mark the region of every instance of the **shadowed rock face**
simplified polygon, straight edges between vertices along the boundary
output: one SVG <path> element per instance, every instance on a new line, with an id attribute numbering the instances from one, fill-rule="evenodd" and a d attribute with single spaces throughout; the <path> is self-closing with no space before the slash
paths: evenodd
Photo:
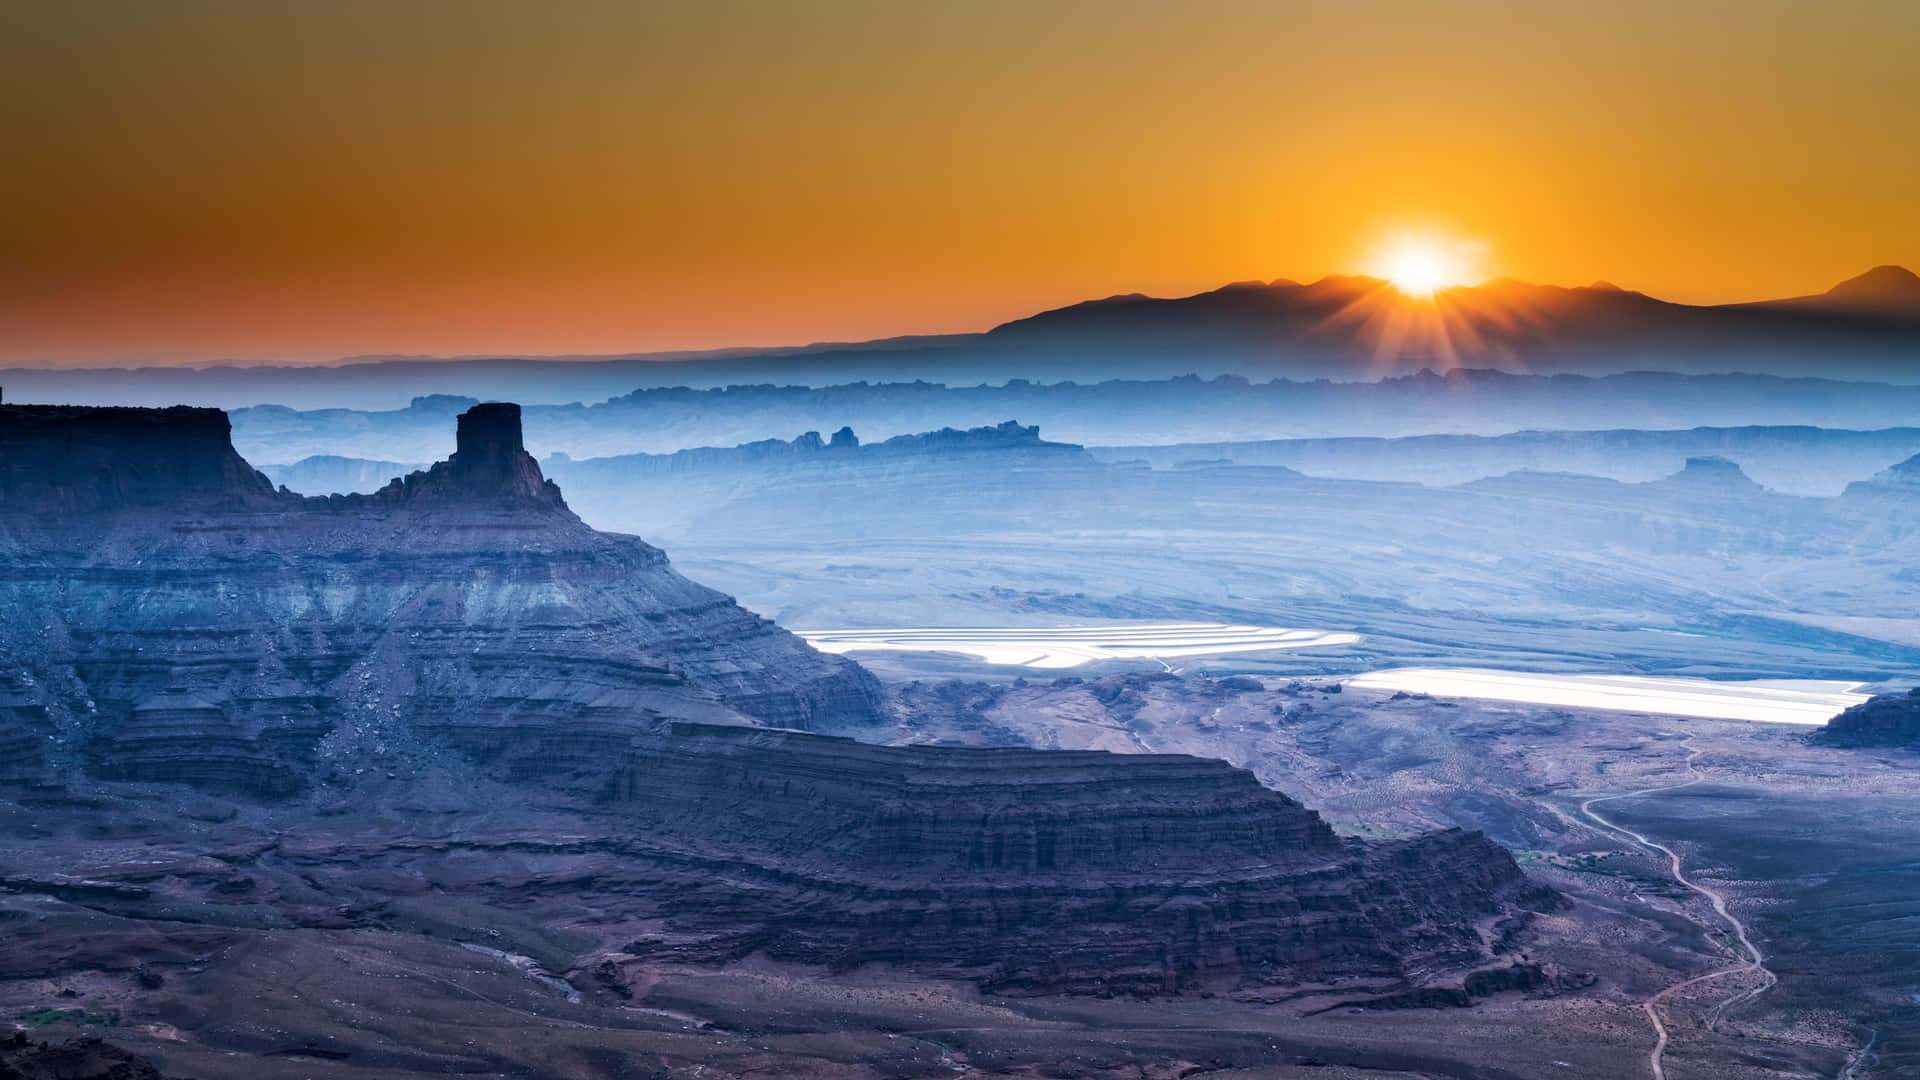
<path id="1" fill-rule="evenodd" d="M 1376 843 L 1336 837 L 1317 814 L 1223 762 L 1192 757 L 998 748 L 884 747 L 810 733 L 660 720 L 599 727 L 591 754 L 556 730 L 557 752 L 544 753 L 533 728 L 499 737 L 511 769 L 406 758 L 398 781 L 380 773 L 323 778 L 306 798 L 227 805 L 230 819 L 181 801 L 191 818 L 166 809 L 164 788 L 93 782 L 35 795 L 45 807 L 82 807 L 104 833 L 141 837 L 125 871 L 85 845 L 23 852 L 20 839 L 0 845 L 0 890 L 80 898 L 122 920 L 190 918 L 201 937 L 286 925 L 472 936 L 492 920 L 567 950 L 555 967 L 617 994 L 639 993 L 660 966 L 717 965 L 752 956 L 837 970 L 881 962 L 1006 993 L 1161 993 L 1199 988 L 1310 996 L 1388 993 L 1448 985 L 1493 961 L 1493 943 L 1555 897 L 1527 882 L 1506 852 L 1480 834 L 1452 830 Z M 43 970 L 83 950 L 36 925 L 18 945 Z"/>
<path id="2" fill-rule="evenodd" d="M 938 970 L 1001 990 L 1165 992 L 1211 980 L 1255 984 L 1274 978 L 1405 980 L 1424 968 L 1456 970 L 1487 959 L 1475 924 L 1500 917 L 1515 903 L 1551 904 L 1552 896 L 1530 886 L 1505 852 L 1479 834 L 1454 830 L 1403 841 L 1372 844 L 1337 838 L 1319 815 L 1223 762 L 1175 755 L 1118 755 L 1102 752 L 871 746 L 843 739 L 677 724 L 642 742 L 613 788 L 621 812 L 645 821 L 703 820 L 716 823 L 699 856 L 738 852 L 724 880 L 664 861 L 654 869 L 669 892 L 689 897 L 662 930 L 624 947 L 635 958 L 722 961 L 761 951 L 776 958 L 841 967 L 882 960 Z"/>
<path id="3" fill-rule="evenodd" d="M 57 1045 L 30 1040 L 23 1031 L 0 1040 L 0 1080 L 162 1080 L 161 1074 L 152 1063 L 109 1045 L 97 1038 L 73 1039 Z"/>
<path id="4" fill-rule="evenodd" d="M 70 517 L 143 507 L 162 508 L 186 504 L 259 507 L 276 505 L 273 486 L 231 449 L 229 419 L 221 410 L 178 407 L 168 409 L 100 408 L 0 405 L 0 531 L 37 523 L 51 527 Z"/>
<path id="5" fill-rule="evenodd" d="M 537 463 L 525 451 L 522 437 L 520 407 L 516 404 L 496 403 L 476 405 L 457 417 L 457 451 L 447 463 L 446 489 L 479 500 L 502 500 L 514 502 L 560 502 L 559 489 L 542 477 Z"/>
<path id="6" fill-rule="evenodd" d="M 455 458 L 368 495 L 310 499 L 274 490 L 231 451 L 219 412 L 16 408 L 0 410 L 5 486 L 0 492 L 0 650 L 18 683 L 0 686 L 0 743 L 28 745 L 101 777 L 185 782 L 284 797 L 331 768 L 365 768 L 395 754 L 433 754 L 440 739 L 486 744 L 527 726 L 584 733 L 647 715 L 796 727 L 858 723 L 876 716 L 878 687 L 854 664 L 817 654 L 796 638 L 671 570 L 664 554 L 634 537 L 597 533 L 579 521 L 521 447 L 516 406 L 479 406 L 463 415 Z"/>
<path id="7" fill-rule="evenodd" d="M 573 963 L 617 988 L 651 962 L 721 962 L 751 955 L 836 967 L 888 961 L 1014 991 L 1163 991 L 1199 986 L 1364 980 L 1369 990 L 1414 987 L 1485 964 L 1502 922 L 1552 900 L 1481 834 L 1451 831 L 1377 844 L 1337 837 L 1317 814 L 1223 762 L 1181 756 L 869 745 L 791 728 L 858 725 L 879 714 L 872 678 L 674 573 L 657 548 L 582 525 L 522 447 L 512 406 L 478 406 L 463 415 L 454 457 L 368 495 L 307 498 L 272 489 L 231 452 L 218 414 L 8 410 L 0 436 L 10 472 L 0 530 L 0 793 L 23 789 L 48 806 L 139 806 L 144 857 L 196 858 L 254 828 L 275 848 L 161 891 L 114 888 L 94 900 L 129 918 L 174 918 L 186 903 L 207 926 L 316 925 L 310 891 L 328 896 L 322 923 L 382 926 L 400 896 L 380 883 L 439 882 L 436 900 L 410 918 L 482 903 L 578 943 Z M 239 795 L 235 837 L 144 804 L 188 795 L 157 780 Z M 12 889 L 73 889 L 85 853 L 13 849 L 38 874 L 8 878 Z"/>
<path id="8" fill-rule="evenodd" d="M 1853 747 L 1920 747 L 1920 687 L 1906 694 L 1881 695 L 1843 711 L 1811 736 L 1814 741 L 1827 745 Z"/>

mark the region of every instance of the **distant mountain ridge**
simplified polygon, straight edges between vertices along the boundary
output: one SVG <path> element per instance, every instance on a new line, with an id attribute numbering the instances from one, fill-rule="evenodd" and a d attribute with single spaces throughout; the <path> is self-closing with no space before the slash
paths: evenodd
<path id="1" fill-rule="evenodd" d="M 1742 375 L 1623 374 L 1598 378 L 1461 371 L 1444 375 L 1426 373 L 1367 382 L 1252 380 L 1236 376 L 1048 384 L 1016 379 L 999 386 L 859 382 L 829 387 L 758 385 L 706 390 L 667 388 L 636 391 L 593 405 L 530 406 L 525 409 L 527 445 L 538 458 L 562 451 L 575 460 L 743 444 L 851 425 L 868 442 L 893 436 L 998 424 L 1012 417 L 1040 427 L 1051 439 L 1091 446 L 1155 446 L 1354 436 L 1505 435 L 1513 432 L 1799 425 L 1860 431 L 1899 428 L 1920 414 L 1920 387 Z M 387 411 L 297 410 L 276 406 L 233 410 L 234 441 L 249 461 L 271 469 L 318 455 L 400 463 L 433 461 L 451 452 L 451 416 L 443 399 L 424 399 L 410 407 Z M 308 492 L 367 489 L 335 486 L 341 478 L 313 476 L 294 487 Z M 1689 455 L 1728 450 L 1708 441 L 1649 467 L 1667 471 Z M 1915 451 L 1902 445 L 1849 478 L 1861 478 Z M 1180 458 L 1219 456 L 1181 452 Z"/>
<path id="2" fill-rule="evenodd" d="M 1901 266 L 1882 265 L 1838 284 L 1822 294 L 1743 306 L 1789 310 L 1822 311 L 1844 316 L 1864 315 L 1907 320 L 1920 320 L 1920 276 Z"/>
<path id="3" fill-rule="evenodd" d="M 1588 372 L 1636 366 L 1666 370 L 1782 370 L 1768 365 L 1796 349 L 1819 349 L 1828 359 L 1803 371 L 1827 370 L 1841 358 L 1880 354 L 1910 364 L 1920 353 L 1920 278 L 1900 267 L 1883 265 L 1816 296 L 1744 304 L 1701 306 L 1665 301 L 1606 282 L 1570 288 L 1499 278 L 1476 285 L 1440 289 L 1429 302 L 1409 299 L 1380 278 L 1333 275 L 1305 285 L 1287 280 L 1237 283 L 1184 298 L 1153 298 L 1134 293 L 1050 310 L 995 327 L 986 337 L 1011 343 L 1046 342 L 1058 347 L 1134 351 L 1153 348 L 1290 349 L 1347 358 L 1361 372 L 1394 372 L 1421 365 Z M 1730 359 L 1747 367 L 1701 367 Z"/>
<path id="4" fill-rule="evenodd" d="M 1712 307 L 1669 302 L 1604 281 L 1570 288 L 1503 279 L 1441 290 L 1429 301 L 1408 299 L 1377 278 L 1335 275 L 1313 281 L 1240 282 L 1185 297 L 1157 298 L 1135 292 L 1049 309 L 977 333 L 894 338 L 870 342 L 597 357 L 362 358 L 330 367 L 233 367 L 88 370 L 13 369 L 0 378 L 15 400 L 162 406 L 184 402 L 232 409 L 267 403 L 393 409 L 420 395 L 456 393 L 542 404 L 600 400 L 639 389 L 773 382 L 818 386 L 862 380 L 934 380 L 962 386 L 1016 379 L 1163 378 L 1185 374 L 1365 381 L 1421 369 L 1490 368 L 1516 372 L 1605 374 L 1631 371 L 1732 372 L 1905 382 L 1920 381 L 1920 276 L 1888 264 L 1810 296 Z"/>
<path id="5" fill-rule="evenodd" d="M 1225 461 L 1244 466 L 1287 467 L 1309 475 L 1362 480 L 1413 481 L 1433 486 L 1448 486 L 1519 471 L 1575 473 L 1640 483 L 1670 476 L 1690 459 L 1717 457 L 1737 462 L 1758 483 L 1790 494 L 1830 496 L 1920 451 L 1920 428 L 1890 428 L 1871 431 L 1789 426 L 1744 426 L 1668 430 L 1622 429 L 1577 431 L 1527 430 L 1495 436 L 1445 434 L 1387 438 L 1348 437 L 1190 443 L 1155 446 L 1091 446 L 1092 455 L 1105 462 L 1139 461 L 1164 469 L 1198 461 Z"/>

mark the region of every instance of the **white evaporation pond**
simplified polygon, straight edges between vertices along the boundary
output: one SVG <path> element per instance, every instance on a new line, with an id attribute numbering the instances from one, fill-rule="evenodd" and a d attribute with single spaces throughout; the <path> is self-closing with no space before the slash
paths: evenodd
<path id="1" fill-rule="evenodd" d="M 819 651 L 841 654 L 865 651 L 935 652 L 969 655 L 995 665 L 1053 669 L 1070 668 L 1101 660 L 1175 658 L 1352 644 L 1361 639 L 1354 633 L 1286 628 L 1200 623 L 1168 623 L 1046 628 L 932 628 L 805 630 L 794 631 Z"/>
<path id="2" fill-rule="evenodd" d="M 1819 726 L 1844 709 L 1868 700 L 1869 694 L 1855 692 L 1861 683 L 1811 680 L 1768 680 L 1720 681 L 1683 677 L 1543 674 L 1477 669 L 1408 668 L 1384 670 L 1347 679 L 1351 687 L 1523 703 L 1707 718 Z"/>

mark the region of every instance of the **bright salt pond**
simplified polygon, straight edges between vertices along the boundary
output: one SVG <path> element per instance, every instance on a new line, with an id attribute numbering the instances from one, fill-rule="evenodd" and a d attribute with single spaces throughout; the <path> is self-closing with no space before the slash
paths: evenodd
<path id="1" fill-rule="evenodd" d="M 842 654 L 861 651 L 946 652 L 973 656 L 991 664 L 1055 669 L 1076 667 L 1096 660 L 1173 658 L 1353 644 L 1360 635 L 1317 630 L 1199 623 L 1169 623 L 1049 628 L 939 628 L 804 630 L 796 632 L 820 651 Z"/>
<path id="2" fill-rule="evenodd" d="M 1374 672 L 1347 680 L 1351 687 L 1514 702 L 1695 717 L 1819 726 L 1850 706 L 1866 701 L 1870 695 L 1857 692 L 1858 683 L 1808 680 L 1760 680 L 1729 682 L 1679 677 L 1541 674 L 1478 669 L 1407 668 Z"/>

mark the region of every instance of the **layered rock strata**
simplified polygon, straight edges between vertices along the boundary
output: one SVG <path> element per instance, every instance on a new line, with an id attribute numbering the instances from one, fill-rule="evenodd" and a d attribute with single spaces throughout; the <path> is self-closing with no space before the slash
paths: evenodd
<path id="1" fill-rule="evenodd" d="M 838 968 L 879 961 L 943 970 L 1003 990 L 1163 992 L 1221 981 L 1233 986 L 1279 979 L 1410 979 L 1420 972 L 1473 966 L 1487 958 L 1481 928 L 1520 906 L 1550 906 L 1552 897 L 1529 885 L 1506 852 L 1479 835 L 1453 830 L 1385 844 L 1338 838 L 1317 814 L 1223 762 L 1175 755 L 934 747 L 876 747 L 843 739 L 680 724 L 639 741 L 608 793 L 626 814 L 670 834 L 674 822 L 714 822 L 692 860 L 729 852 L 725 872 L 706 876 L 658 855 L 662 879 L 688 894 L 663 931 L 628 944 L 624 952 L 646 959 L 724 960 L 755 953 Z"/>
<path id="2" fill-rule="evenodd" d="M 1811 736 L 1817 744 L 1847 747 L 1912 747 L 1920 750 L 1920 687 L 1905 694 L 1879 695 L 1843 711 Z"/>
<path id="3" fill-rule="evenodd" d="M 0 883 L 15 893 L 92 887 L 91 906 L 212 926 L 364 926 L 472 934 L 451 912 L 528 924 L 575 945 L 575 968 L 618 990 L 636 967 L 766 957 L 835 968 L 893 962 L 1019 992 L 1142 992 L 1363 980 L 1369 990 L 1411 988 L 1485 964 L 1504 926 L 1553 898 L 1529 884 L 1506 853 L 1478 834 L 1451 831 L 1387 843 L 1340 838 L 1313 812 L 1222 762 L 1179 756 L 871 745 L 794 729 L 863 724 L 882 707 L 872 678 L 674 573 L 657 548 L 586 528 L 520 445 L 517 409 L 480 405 L 461 415 L 455 455 L 369 495 L 309 499 L 273 489 L 230 450 L 219 414 L 0 408 L 0 658 L 0 783 L 52 806 L 141 805 L 142 855 L 119 883 L 88 853 L 0 851 L 38 868 Z M 245 810 L 198 810 L 181 782 L 220 793 Z M 143 816 L 151 800 L 178 800 L 182 823 L 163 826 Z M 147 883 L 170 858 L 195 870 Z"/>
<path id="4" fill-rule="evenodd" d="M 103 778 L 180 781 L 283 797 L 302 788 L 317 769 L 433 750 L 438 741 L 482 745 L 524 726 L 589 730 L 654 715 L 799 728 L 863 722 L 877 715 L 878 687 L 858 666 L 817 653 L 788 633 L 674 572 L 663 553 L 634 537 L 599 533 L 583 525 L 521 447 L 517 406 L 479 406 L 460 417 L 459 448 L 451 459 L 369 495 L 310 499 L 275 490 L 231 450 L 219 411 L 0 407 L 0 647 L 16 682 L 0 689 L 0 743 L 28 739 Z"/>

